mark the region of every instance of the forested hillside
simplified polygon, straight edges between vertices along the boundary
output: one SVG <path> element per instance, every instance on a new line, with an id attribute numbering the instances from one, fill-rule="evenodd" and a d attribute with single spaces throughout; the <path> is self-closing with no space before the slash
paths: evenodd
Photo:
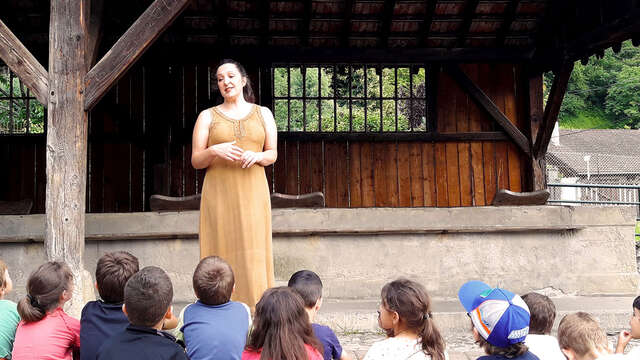
<path id="1" fill-rule="evenodd" d="M 594 56 L 590 58 L 587 65 L 576 62 L 563 103 L 559 117 L 559 123 L 562 128 L 576 128 L 580 129 L 603 128 L 629 128 L 636 129 L 640 128 L 640 47 L 634 47 L 630 41 L 625 41 L 617 54 L 609 48 L 600 59 Z M 550 89 L 553 77 L 549 72 L 545 78 L 545 97 Z"/>

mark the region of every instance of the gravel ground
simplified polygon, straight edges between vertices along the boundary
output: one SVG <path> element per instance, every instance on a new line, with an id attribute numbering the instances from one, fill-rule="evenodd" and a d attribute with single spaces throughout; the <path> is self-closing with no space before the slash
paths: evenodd
<path id="1" fill-rule="evenodd" d="M 468 360 L 475 359 L 483 354 L 474 343 L 470 333 L 466 332 L 454 336 L 452 335 L 445 336 L 445 341 L 447 345 L 447 349 L 450 355 L 450 360 Z M 359 333 L 336 333 L 344 349 L 351 354 L 355 355 L 355 360 L 361 360 L 370 346 L 375 342 L 384 339 L 383 333 Z M 617 341 L 618 332 L 612 331 L 608 333 L 609 342 L 614 347 Z M 640 346 L 640 340 L 633 340 L 628 347 L 629 349 L 636 346 Z"/>

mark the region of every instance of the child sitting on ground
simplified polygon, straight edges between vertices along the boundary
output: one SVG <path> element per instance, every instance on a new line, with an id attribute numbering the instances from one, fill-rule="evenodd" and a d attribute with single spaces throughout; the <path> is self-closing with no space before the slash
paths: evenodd
<path id="1" fill-rule="evenodd" d="M 128 319 L 122 310 L 124 299 L 124 291 L 125 285 L 129 278 L 139 270 L 138 258 L 127 252 L 119 251 L 105 254 L 98 260 L 96 268 L 96 284 L 101 300 L 88 302 L 83 309 L 81 315 L 81 328 L 80 333 L 81 345 L 80 360 L 94 360 L 98 350 L 103 343 L 114 334 L 123 331 L 129 323 Z"/>
<path id="2" fill-rule="evenodd" d="M 80 322 L 66 314 L 61 307 L 71 298 L 73 290 L 73 276 L 69 267 L 64 262 L 47 262 L 38 267 L 29 277 L 27 281 L 27 296 L 19 301 L 17 309 L 22 319 L 18 325 L 11 359 L 60 359 L 71 360 L 74 352 L 78 352 L 80 345 Z"/>
<path id="3" fill-rule="evenodd" d="M 444 341 L 432 318 L 430 299 L 424 287 L 419 283 L 405 279 L 399 279 L 386 284 L 381 290 L 381 302 L 378 313 L 379 326 L 389 335 L 387 339 L 374 343 L 365 355 L 364 360 L 392 360 L 396 359 L 411 360 L 443 360 L 448 359 Z"/>
<path id="4" fill-rule="evenodd" d="M 254 325 L 249 337 L 245 350 L 242 355 L 242 360 L 276 359 L 281 360 L 322 360 L 322 345 L 314 335 L 302 298 L 298 294 L 288 287 L 268 288 L 256 306 Z"/>
<path id="5" fill-rule="evenodd" d="M 340 343 L 335 334 L 328 326 L 321 325 L 313 323 L 314 319 L 322 304 L 322 284 L 321 280 L 317 274 L 308 270 L 300 270 L 292 275 L 288 282 L 288 286 L 297 292 L 302 298 L 312 326 L 315 336 L 320 340 L 323 345 L 324 351 L 324 360 L 338 359 L 343 360 L 350 360 L 351 358 L 342 348 Z"/>
<path id="6" fill-rule="evenodd" d="M 625 348 L 631 339 L 640 339 L 640 295 L 634 299 L 632 309 L 633 307 L 633 313 L 630 319 L 629 323 L 630 327 L 630 331 L 623 331 L 619 334 L 618 341 L 616 349 L 616 353 L 620 354 L 624 353 Z M 640 359 L 640 347 L 637 347 L 629 352 L 628 356 L 635 359 Z"/>
<path id="7" fill-rule="evenodd" d="M 193 280 L 193 287 L 198 301 L 185 307 L 180 316 L 181 323 L 178 328 L 177 338 L 183 338 L 185 343 L 188 356 L 192 360 L 215 358 L 219 360 L 240 360 L 246 343 L 247 336 L 251 322 L 251 315 L 248 305 L 230 300 L 234 287 L 234 274 L 229 264 L 218 256 L 210 256 L 201 260 L 194 271 Z"/>
<path id="8" fill-rule="evenodd" d="M 142 269 L 130 278 L 125 285 L 123 310 L 130 323 L 123 331 L 114 335 L 103 343 L 103 345 L 98 349 L 97 360 L 124 360 L 128 359 L 137 360 L 161 360 L 165 359 L 178 360 L 189 360 L 183 349 L 176 342 L 173 336 L 162 331 L 164 319 L 172 319 L 171 303 L 173 296 L 173 289 L 171 281 L 167 274 L 162 269 L 153 266 L 149 266 Z"/>
<path id="9" fill-rule="evenodd" d="M 607 338 L 605 333 L 598 323 L 590 314 L 583 312 L 578 312 L 572 314 L 566 315 L 561 321 L 558 328 L 558 340 L 562 351 L 568 360 L 584 360 L 627 359 L 627 357 L 621 354 L 611 354 Z"/>
<path id="10" fill-rule="evenodd" d="M 532 292 L 522 296 L 522 298 L 529 308 L 530 315 L 529 333 L 524 341 L 530 351 L 541 359 L 550 360 L 566 360 L 559 346 L 556 338 L 550 335 L 556 315 L 556 309 L 554 304 L 548 296 Z"/>
<path id="11" fill-rule="evenodd" d="M 12 290 L 13 286 L 6 264 L 0 260 L 0 359 L 10 359 L 17 326 L 20 320 L 20 317 L 17 311 L 17 304 L 9 300 L 3 298 Z"/>
<path id="12" fill-rule="evenodd" d="M 458 297 L 471 320 L 474 340 L 485 352 L 488 356 L 481 356 L 477 360 L 502 360 L 506 359 L 521 360 L 539 360 L 537 356 L 530 352 L 524 342 L 529 330 L 530 315 L 528 307 L 521 297 L 505 289 L 493 288 L 483 282 L 474 280 L 463 284 L 458 293 Z"/>

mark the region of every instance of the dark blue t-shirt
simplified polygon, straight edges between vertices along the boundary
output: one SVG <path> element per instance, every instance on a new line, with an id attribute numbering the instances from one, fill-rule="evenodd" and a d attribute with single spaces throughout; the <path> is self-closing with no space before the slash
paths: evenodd
<path id="1" fill-rule="evenodd" d="M 232 301 L 219 305 L 207 305 L 199 301 L 189 305 L 184 309 L 182 330 L 188 356 L 193 360 L 207 359 L 226 360 L 240 360 L 244 349 L 249 328 L 250 316 L 248 308 L 243 303 Z"/>
<path id="2" fill-rule="evenodd" d="M 80 360 L 95 360 L 97 352 L 101 345 L 114 334 L 121 332 L 130 324 L 126 316 L 122 311 L 122 303 L 118 304 L 110 304 L 99 300 L 87 303 L 83 309 L 81 314 L 80 347 Z"/>
<path id="3" fill-rule="evenodd" d="M 323 353 L 324 360 L 340 359 L 342 353 L 342 349 L 341 345 L 334 332 L 327 326 L 317 324 L 313 323 L 312 326 L 315 335 L 321 342 L 323 346 L 324 350 L 324 355 Z"/>
<path id="4" fill-rule="evenodd" d="M 175 342 L 175 338 L 171 335 L 162 331 L 151 328 L 132 325 L 130 324 L 126 329 L 108 339 L 99 349 L 96 360 L 189 360 L 183 348 Z"/>
<path id="5" fill-rule="evenodd" d="M 540 360 L 538 357 L 529 351 L 527 351 L 527 352 L 520 356 L 513 358 L 508 358 L 504 356 L 500 355 L 488 355 L 477 358 L 477 360 Z"/>

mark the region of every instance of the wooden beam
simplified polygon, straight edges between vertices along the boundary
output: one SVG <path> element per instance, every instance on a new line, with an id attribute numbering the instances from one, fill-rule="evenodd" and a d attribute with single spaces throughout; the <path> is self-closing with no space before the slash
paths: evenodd
<path id="1" fill-rule="evenodd" d="M 87 113 L 84 108 L 84 97 L 82 86 L 86 71 L 85 58 L 85 37 L 86 31 L 81 1 L 50 0 L 49 86 L 48 111 L 46 142 L 46 190 L 45 251 L 49 260 L 64 261 L 69 265 L 74 275 L 75 288 L 71 301 L 71 314 L 79 315 L 85 301 L 82 297 L 83 289 L 90 285 L 83 282 L 84 267 L 83 260 L 85 237 L 85 217 L 87 153 Z"/>
<path id="2" fill-rule="evenodd" d="M 30 90 L 43 106 L 48 106 L 48 73 L 38 61 L 0 19 L 0 57 Z"/>
<path id="3" fill-rule="evenodd" d="M 504 46 L 505 38 L 506 40 L 506 35 L 509 31 L 512 24 L 516 16 L 516 12 L 520 2 L 520 0 L 511 0 L 508 5 L 505 11 L 504 16 L 504 20 L 498 32 L 496 39 L 496 46 L 499 47 Z"/>
<path id="4" fill-rule="evenodd" d="M 83 0 L 83 6 L 86 12 L 85 17 L 87 25 L 87 34 L 86 41 L 85 62 L 87 66 L 87 71 L 95 64 L 101 37 L 102 37 L 101 27 L 103 15 L 104 0 Z"/>
<path id="5" fill-rule="evenodd" d="M 418 43 L 425 47 L 430 33 L 430 30 L 433 20 L 437 3 L 437 0 L 425 0 L 425 15 L 423 20 L 422 27 L 419 33 Z"/>
<path id="6" fill-rule="evenodd" d="M 546 106 L 544 110 L 544 114 L 540 130 L 535 143 L 534 152 L 536 158 L 542 158 L 546 153 L 560 109 L 574 65 L 573 61 L 566 61 L 558 71 L 554 72 L 554 79 L 548 98 Z"/>
<path id="7" fill-rule="evenodd" d="M 394 0 L 385 0 L 383 9 L 382 18 L 382 30 L 380 38 L 380 47 L 388 47 L 388 40 L 391 29 L 392 22 L 395 5 L 396 1 Z"/>
<path id="8" fill-rule="evenodd" d="M 528 107 L 530 134 L 530 142 L 532 149 L 531 153 L 534 154 L 533 145 L 536 142 L 543 119 L 544 114 L 543 93 L 543 81 L 542 74 L 530 74 L 527 79 L 528 85 Z M 534 156 L 529 156 L 529 165 L 527 187 L 527 191 L 535 191 L 545 189 L 546 185 L 544 161 L 544 156 L 540 160 Z"/>
<path id="9" fill-rule="evenodd" d="M 467 0 L 465 5 L 464 12 L 464 20 L 458 31 L 457 47 L 464 47 L 464 43 L 467 36 L 469 32 L 473 19 L 475 15 L 477 6 L 480 0 Z"/>
<path id="10" fill-rule="evenodd" d="M 114 45 L 109 51 L 89 72 L 86 77 L 85 109 L 90 110 L 135 62 L 186 7 L 190 0 L 155 0 Z"/>
<path id="11" fill-rule="evenodd" d="M 530 154 L 530 146 L 529 142 L 525 136 L 502 112 L 484 92 L 470 79 L 467 76 L 457 65 L 450 64 L 445 66 L 445 70 L 472 99 L 482 108 L 488 113 L 490 117 L 500 125 L 520 149 L 526 154 Z"/>
<path id="12" fill-rule="evenodd" d="M 503 132 L 498 131 L 484 132 L 437 133 L 433 132 L 419 132 L 400 132 L 396 133 L 364 132 L 325 132 L 311 132 L 307 133 L 299 132 L 279 132 L 278 137 L 282 139 L 293 141 L 357 141 L 376 142 L 381 141 L 385 142 L 392 141 L 409 141 L 432 142 L 471 141 L 504 141 L 509 140 L 509 136 Z"/>
<path id="13" fill-rule="evenodd" d="M 354 0 L 346 0 L 345 3 L 343 23 L 342 33 L 340 39 L 342 47 L 347 48 L 349 47 L 349 38 L 351 31 L 351 21 L 353 14 L 352 15 L 353 10 L 353 6 Z"/>

